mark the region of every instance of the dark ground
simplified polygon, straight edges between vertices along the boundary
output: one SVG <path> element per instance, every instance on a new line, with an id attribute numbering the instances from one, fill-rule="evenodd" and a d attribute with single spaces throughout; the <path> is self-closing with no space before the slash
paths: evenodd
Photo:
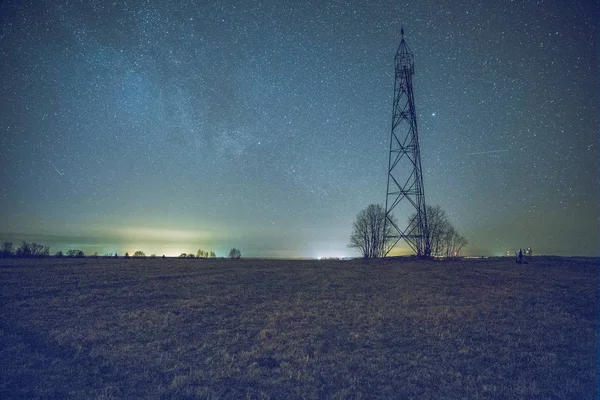
<path id="1" fill-rule="evenodd" d="M 0 260 L 0 398 L 216 398 L 270 398 L 561 399 L 596 399 L 598 395 L 598 338 L 599 262 L 596 258 L 536 258 L 532 264 L 518 265 L 510 258 L 445 261 L 388 260 L 384 261 L 283 261 L 279 260 L 81 259 Z"/>

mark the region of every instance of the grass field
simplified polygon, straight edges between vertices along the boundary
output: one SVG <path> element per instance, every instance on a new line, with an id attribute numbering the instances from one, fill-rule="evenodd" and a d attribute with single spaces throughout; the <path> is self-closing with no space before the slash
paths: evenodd
<path id="1" fill-rule="evenodd" d="M 100 259 L 0 260 L 0 398 L 99 398 L 196 398 L 200 399 L 287 398 L 370 399 L 374 398 L 459 399 L 596 399 L 598 395 L 598 312 L 600 263 L 595 259 L 540 258 L 529 264 L 517 266 L 512 258 L 445 261 L 390 260 L 380 261 L 295 261 L 258 260 Z"/>

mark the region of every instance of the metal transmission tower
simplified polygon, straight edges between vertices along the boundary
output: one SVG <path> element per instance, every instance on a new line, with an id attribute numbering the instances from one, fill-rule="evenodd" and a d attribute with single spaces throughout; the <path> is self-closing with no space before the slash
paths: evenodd
<path id="1" fill-rule="evenodd" d="M 384 226 L 385 238 L 384 243 L 390 242 L 386 251 L 386 255 L 402 238 L 418 256 L 430 256 L 430 246 L 427 237 L 427 219 L 417 126 L 412 81 L 414 70 L 413 56 L 404 39 L 404 32 L 403 27 L 401 31 L 402 38 L 395 57 L 395 80 L 392 125 L 390 143 L 386 200 L 386 217 Z M 403 218 L 406 223 L 394 221 L 393 214 Z"/>

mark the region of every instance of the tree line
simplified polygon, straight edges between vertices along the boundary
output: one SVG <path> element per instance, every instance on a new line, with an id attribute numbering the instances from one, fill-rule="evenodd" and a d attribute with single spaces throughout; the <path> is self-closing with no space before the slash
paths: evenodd
<path id="1" fill-rule="evenodd" d="M 4 242 L 0 248 L 0 258 L 18 257 L 21 258 L 33 258 L 50 257 L 50 247 L 35 243 L 30 243 L 26 241 L 22 241 L 21 245 L 15 248 L 12 242 Z M 215 251 L 206 251 L 199 249 L 196 254 L 190 253 L 181 253 L 179 258 L 217 258 Z M 53 256 L 58 257 L 65 257 L 81 258 L 85 257 L 85 253 L 81 250 L 77 249 L 70 249 L 65 253 L 59 251 Z M 237 259 L 241 258 L 241 251 L 233 247 L 228 254 L 229 258 Z M 138 250 L 133 253 L 132 257 L 137 258 L 142 258 L 146 257 L 145 252 Z M 119 258 L 118 253 L 108 253 L 103 257 Z M 100 257 L 96 251 L 91 257 L 96 258 Z M 122 258 L 130 258 L 128 251 Z M 155 258 L 157 254 L 152 254 L 149 258 Z M 164 254 L 162 257 L 165 258 Z"/>

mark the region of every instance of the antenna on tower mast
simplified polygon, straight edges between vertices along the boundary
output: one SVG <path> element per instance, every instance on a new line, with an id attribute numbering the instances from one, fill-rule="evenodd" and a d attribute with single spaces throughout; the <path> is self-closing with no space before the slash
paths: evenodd
<path id="1" fill-rule="evenodd" d="M 404 39 L 404 30 L 402 25 L 401 32 L 402 38 L 395 56 L 395 75 L 394 96 L 388 167 L 388 174 L 386 196 L 386 216 L 384 224 L 384 242 L 386 255 L 393 249 L 400 240 L 404 240 L 418 256 L 430 256 L 431 248 L 429 241 L 427 218 L 417 125 L 412 78 L 414 71 L 414 58 Z M 396 222 L 394 214 L 404 219 L 408 223 Z"/>

